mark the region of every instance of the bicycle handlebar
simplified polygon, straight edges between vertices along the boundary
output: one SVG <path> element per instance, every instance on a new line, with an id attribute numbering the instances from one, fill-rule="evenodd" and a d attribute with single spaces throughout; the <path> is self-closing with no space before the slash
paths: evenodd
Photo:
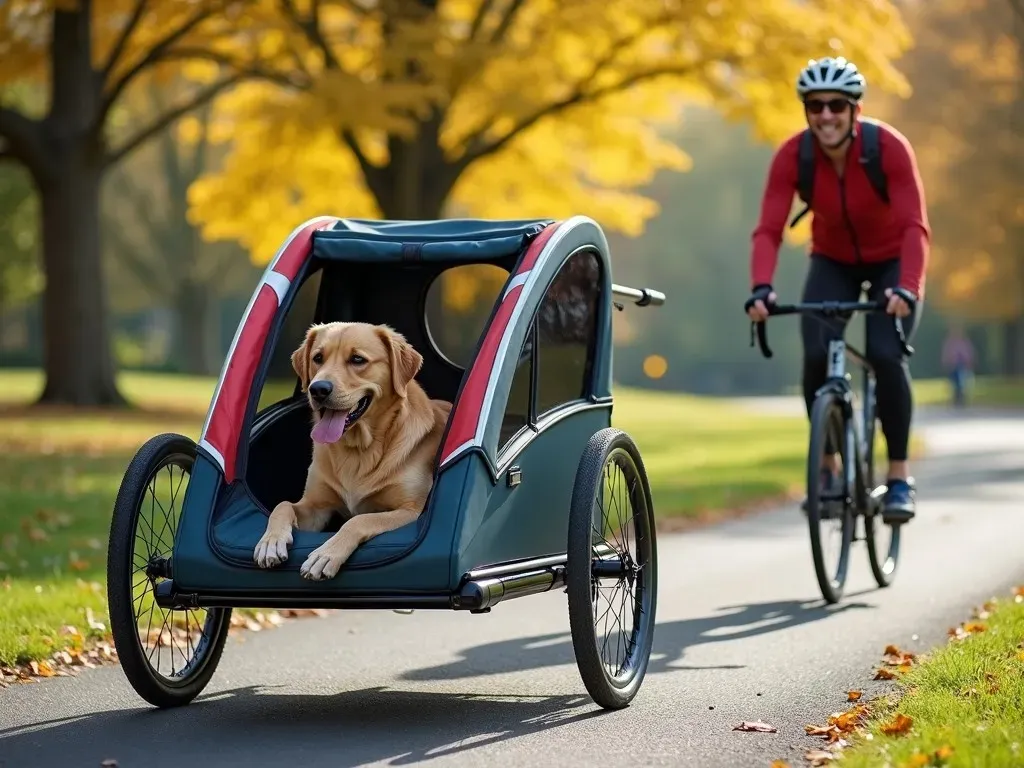
<path id="1" fill-rule="evenodd" d="M 767 304 L 769 316 L 808 313 L 819 313 L 827 317 L 842 314 L 861 312 L 884 312 L 888 303 L 887 297 L 874 302 L 842 302 L 838 301 L 806 302 L 791 304 Z M 764 357 L 770 358 L 774 355 L 767 343 L 766 321 L 751 321 L 751 346 L 754 346 L 754 334 L 756 326 L 758 344 Z M 914 349 L 907 342 L 901 318 L 894 315 L 893 319 L 903 354 L 908 357 L 914 355 Z"/>

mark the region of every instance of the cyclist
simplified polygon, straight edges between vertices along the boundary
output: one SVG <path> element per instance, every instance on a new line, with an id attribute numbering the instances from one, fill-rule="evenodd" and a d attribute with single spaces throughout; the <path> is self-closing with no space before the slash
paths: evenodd
<path id="1" fill-rule="evenodd" d="M 930 237 L 924 194 L 913 150 L 906 138 L 889 125 L 876 120 L 882 168 L 887 179 L 888 203 L 876 192 L 860 159 L 862 138 L 861 103 L 866 81 L 855 65 L 844 58 L 812 59 L 797 77 L 797 93 L 803 104 L 807 125 L 814 138 L 813 216 L 809 266 L 803 289 L 803 301 L 857 301 L 866 282 L 870 301 L 887 297 L 886 313 L 901 318 L 909 344 L 921 313 Z M 892 318 L 882 314 L 867 315 L 865 355 L 877 373 L 877 413 L 886 442 L 889 462 L 883 518 L 889 524 L 912 520 L 917 500 L 906 457 L 913 409 L 910 374 Z M 752 293 L 744 307 L 752 321 L 767 319 L 766 305 L 777 298 L 772 286 L 783 230 L 798 184 L 798 154 L 803 130 L 781 144 L 770 165 L 759 221 L 752 234 L 751 275 Z M 832 320 L 805 315 L 800 318 L 803 353 L 802 389 L 809 416 L 815 392 L 826 380 L 828 341 L 840 338 L 848 319 Z M 824 494 L 839 480 L 838 455 L 832 454 L 826 458 L 821 483 Z"/>

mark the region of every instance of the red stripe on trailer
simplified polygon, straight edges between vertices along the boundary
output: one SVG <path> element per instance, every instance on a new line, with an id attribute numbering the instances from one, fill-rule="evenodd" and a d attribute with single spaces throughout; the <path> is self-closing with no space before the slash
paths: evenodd
<path id="1" fill-rule="evenodd" d="M 466 382 L 450 417 L 450 426 L 443 448 L 440 460 L 441 465 L 460 447 L 474 440 L 481 415 L 483 403 L 492 371 L 498 362 L 496 358 L 501 341 L 523 289 L 522 283 L 511 289 L 504 297 L 486 333 L 479 352 L 470 369 Z M 523 274 L 531 269 L 559 224 L 555 223 L 547 226 L 531 243 L 516 274 Z"/>
<path id="2" fill-rule="evenodd" d="M 241 438 L 242 426 L 257 368 L 262 354 L 263 346 L 278 309 L 277 295 L 269 285 L 263 284 L 243 328 L 231 359 L 224 374 L 221 387 L 205 438 L 224 457 L 224 482 L 231 483 L 234 478 L 238 445 Z"/>
<path id="3" fill-rule="evenodd" d="M 556 222 L 549 225 L 536 236 L 527 251 L 515 274 L 522 274 L 532 269 L 535 265 L 544 247 L 562 222 Z"/>
<path id="4" fill-rule="evenodd" d="M 313 232 L 327 228 L 338 220 L 332 219 L 328 221 L 321 220 L 312 222 L 303 228 L 292 237 L 273 266 L 273 271 L 285 276 L 290 280 L 294 280 L 309 257 L 312 245 Z"/>

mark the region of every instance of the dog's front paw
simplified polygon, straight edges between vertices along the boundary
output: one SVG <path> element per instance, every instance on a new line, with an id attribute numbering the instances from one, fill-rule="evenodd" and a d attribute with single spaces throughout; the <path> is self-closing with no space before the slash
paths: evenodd
<path id="1" fill-rule="evenodd" d="M 268 530 L 259 541 L 254 551 L 254 560 L 260 568 L 271 568 L 286 562 L 288 558 L 288 547 L 293 541 L 291 530 L 290 529 L 283 533 L 274 532 Z"/>
<path id="2" fill-rule="evenodd" d="M 300 573 L 303 578 L 314 580 L 330 579 L 336 576 L 351 553 L 351 551 L 332 543 L 328 542 L 310 553 L 300 569 Z"/>

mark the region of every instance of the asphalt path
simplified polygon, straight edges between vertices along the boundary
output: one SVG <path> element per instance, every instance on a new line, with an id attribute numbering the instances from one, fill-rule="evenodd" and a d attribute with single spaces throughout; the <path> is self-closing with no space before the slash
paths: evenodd
<path id="1" fill-rule="evenodd" d="M 211 685 L 192 705 L 173 711 L 155 711 L 136 696 L 116 665 L 0 691 L 0 764 L 6 768 L 93 767 L 114 758 L 120 768 L 174 766 L 387 766 L 403 765 L 512 766 L 573 765 L 767 766 L 778 757 L 800 766 L 804 750 L 819 745 L 802 728 L 845 708 L 848 688 L 875 695 L 891 684 L 870 680 L 887 643 L 918 652 L 946 641 L 946 630 L 968 617 L 972 607 L 1024 580 L 1024 416 L 994 412 L 932 412 L 918 419 L 933 454 L 914 466 L 920 487 L 918 517 L 906 531 L 899 573 L 893 587 L 879 591 L 870 576 L 864 544 L 856 543 L 846 597 L 841 604 L 826 609 L 816 589 L 805 522 L 795 505 L 694 532 L 659 536 L 659 604 L 652 662 L 644 686 L 630 708 L 605 714 L 588 699 L 574 663 L 564 593 L 557 592 L 510 601 L 481 616 L 447 612 L 341 612 L 231 639 Z M 733 731 L 743 720 L 761 720 L 778 728 L 776 734 Z"/>

